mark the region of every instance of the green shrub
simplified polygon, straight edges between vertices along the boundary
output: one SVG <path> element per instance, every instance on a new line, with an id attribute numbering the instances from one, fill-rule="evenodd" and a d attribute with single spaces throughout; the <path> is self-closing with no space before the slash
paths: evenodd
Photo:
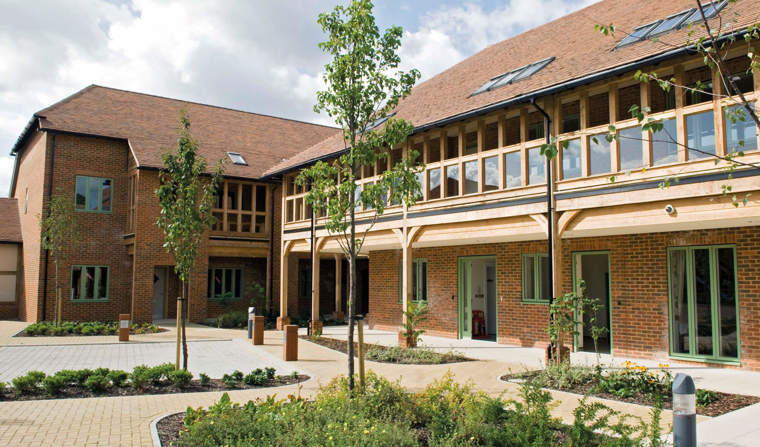
<path id="1" fill-rule="evenodd" d="M 201 386 L 209 386 L 210 384 L 210 377 L 204 373 L 200 373 L 199 377 Z"/>
<path id="2" fill-rule="evenodd" d="M 84 384 L 87 389 L 94 393 L 99 393 L 104 391 L 108 388 L 110 384 L 110 380 L 106 377 L 102 375 L 98 374 L 93 374 L 88 377 Z"/>
<path id="3" fill-rule="evenodd" d="M 175 365 L 171 363 L 166 363 L 159 365 L 155 366 L 150 369 L 150 379 L 153 385 L 160 385 L 163 380 L 169 380 L 169 374 L 175 370 Z"/>
<path id="4" fill-rule="evenodd" d="M 267 381 L 267 376 L 265 372 L 259 368 L 253 371 L 244 377 L 244 383 L 248 385 L 255 386 L 260 386 L 264 385 Z"/>
<path id="5" fill-rule="evenodd" d="M 151 380 L 152 375 L 151 372 L 151 368 L 145 365 L 139 365 L 134 367 L 132 372 L 130 374 L 130 380 L 136 389 L 144 389 Z"/>
<path id="6" fill-rule="evenodd" d="M 182 389 L 187 387 L 191 381 L 193 377 L 192 373 L 184 369 L 180 369 L 171 371 L 168 375 L 169 379 L 174 386 L 178 388 Z"/>
<path id="7" fill-rule="evenodd" d="M 127 380 L 130 374 L 125 371 L 121 370 L 112 370 L 107 373 L 106 377 L 110 380 L 111 384 L 116 387 L 121 387 L 125 386 Z"/>
<path id="8" fill-rule="evenodd" d="M 220 328 L 234 328 L 243 327 L 247 325 L 248 316 L 246 312 L 242 311 L 231 311 L 219 315 L 217 318 L 217 326 Z"/>
<path id="9" fill-rule="evenodd" d="M 14 390 L 17 395 L 28 394 L 34 393 L 38 391 L 40 385 L 46 376 L 45 372 L 37 371 L 29 371 L 26 375 L 17 377 L 12 380 Z"/>
<path id="10" fill-rule="evenodd" d="M 233 379 L 238 382 L 242 382 L 244 375 L 241 371 L 237 370 L 235 370 L 230 374 L 232 378 Z"/>
<path id="11" fill-rule="evenodd" d="M 611 371 L 606 374 L 598 374 L 598 380 L 597 391 L 613 394 L 619 398 L 628 398 L 638 394 L 644 395 L 653 398 L 658 395 L 667 395 L 670 391 L 672 384 L 672 375 L 670 371 L 666 369 L 659 371 L 650 371 L 647 367 L 636 365 L 630 362 L 626 361 L 623 369 L 616 371 Z"/>
<path id="12" fill-rule="evenodd" d="M 398 346 L 392 346 L 388 347 L 380 346 L 370 346 L 366 354 L 367 360 L 390 363 L 409 364 L 437 364 L 463 361 L 467 361 L 467 358 L 454 352 L 439 353 L 427 348 L 402 348 Z"/>
<path id="13" fill-rule="evenodd" d="M 64 322 L 60 325 L 66 333 L 73 333 L 75 328 L 77 324 L 76 322 Z"/>
<path id="14" fill-rule="evenodd" d="M 78 385 L 78 372 L 75 370 L 60 370 L 55 373 L 55 376 L 58 376 L 67 385 Z"/>
<path id="15" fill-rule="evenodd" d="M 42 385 L 46 392 L 48 396 L 55 396 L 59 394 L 62 388 L 68 384 L 63 377 L 56 374 L 57 375 L 46 376 L 42 381 Z"/>
<path id="16" fill-rule="evenodd" d="M 224 374 L 222 378 L 222 381 L 225 386 L 229 388 L 233 388 L 237 387 L 240 381 L 236 380 L 229 374 Z"/>
<path id="17" fill-rule="evenodd" d="M 274 368 L 269 367 L 265 368 L 265 373 L 267 380 L 274 380 L 275 378 L 276 369 Z"/>
<path id="18" fill-rule="evenodd" d="M 74 370 L 73 372 L 76 378 L 76 381 L 78 385 L 83 386 L 88 378 L 95 373 L 93 371 L 89 369 L 81 369 L 79 370 Z"/>
<path id="19" fill-rule="evenodd" d="M 81 334 L 85 336 L 89 336 L 98 334 L 95 328 L 91 326 L 84 326 L 81 330 Z"/>
<path id="20" fill-rule="evenodd" d="M 701 389 L 697 389 L 695 394 L 696 402 L 697 406 L 705 407 L 718 400 L 719 396 L 717 392 L 710 390 Z"/>

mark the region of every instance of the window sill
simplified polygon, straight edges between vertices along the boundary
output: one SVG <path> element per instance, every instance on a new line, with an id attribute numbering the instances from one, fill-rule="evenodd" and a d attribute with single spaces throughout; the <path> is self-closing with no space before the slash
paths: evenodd
<path id="1" fill-rule="evenodd" d="M 711 364 L 732 365 L 737 366 L 741 366 L 741 361 L 738 359 L 724 359 L 708 357 L 704 357 L 684 355 L 674 354 L 670 354 L 669 357 L 672 360 L 704 363 Z"/>
<path id="2" fill-rule="evenodd" d="M 210 297 L 206 299 L 211 302 L 224 302 L 239 301 L 243 299 L 242 297 L 219 298 L 210 298 Z"/>
<path id="3" fill-rule="evenodd" d="M 71 299 L 70 301 L 73 303 L 94 303 L 107 302 L 110 300 L 107 298 L 102 298 L 98 299 Z"/>
<path id="4" fill-rule="evenodd" d="M 549 305 L 549 301 L 547 300 L 536 300 L 522 299 L 521 302 L 523 304 L 532 304 L 545 305 Z"/>

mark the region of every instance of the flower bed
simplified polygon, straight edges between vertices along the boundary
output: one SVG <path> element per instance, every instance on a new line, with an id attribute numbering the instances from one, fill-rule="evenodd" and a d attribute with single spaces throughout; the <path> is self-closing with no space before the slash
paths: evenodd
<path id="1" fill-rule="evenodd" d="M 30 371 L 25 375 L 13 379 L 10 388 L 0 381 L 0 400 L 35 400 L 65 398 L 81 398 L 101 396 L 120 396 L 210 391 L 270 387 L 298 383 L 308 379 L 308 376 L 295 373 L 286 376 L 276 375 L 275 368 L 257 369 L 247 374 L 237 371 L 225 375 L 220 379 L 212 379 L 202 373 L 196 381 L 191 372 L 184 370 L 176 370 L 173 364 L 167 363 L 152 367 L 141 365 L 136 367 L 130 372 L 105 368 L 74 370 L 62 370 L 50 375 L 37 371 Z"/>
<path id="2" fill-rule="evenodd" d="M 438 364 L 455 363 L 469 361 L 473 360 L 453 351 L 444 353 L 437 352 L 424 347 L 408 348 L 404 349 L 397 346 L 387 346 L 365 343 L 366 355 L 367 360 L 385 363 L 408 364 Z M 317 337 L 301 336 L 301 338 L 343 353 L 347 354 L 348 341 L 336 339 L 325 337 Z M 355 355 L 358 355 L 358 342 L 354 342 Z"/>
<path id="3" fill-rule="evenodd" d="M 645 405 L 654 406 L 660 398 L 664 408 L 668 409 L 672 408 L 672 374 L 663 363 L 659 365 L 660 369 L 651 369 L 626 361 L 622 369 L 605 369 L 601 367 L 572 366 L 566 363 L 559 365 L 552 365 L 543 370 L 503 375 L 501 379 L 507 381 L 528 381 L 547 388 Z M 706 416 L 717 416 L 760 402 L 759 397 L 725 393 L 701 389 L 697 389 L 696 397 L 697 403 L 697 413 Z"/>
<path id="4" fill-rule="evenodd" d="M 63 322 L 57 327 L 54 322 L 43 321 L 36 323 L 32 323 L 15 336 L 84 336 L 107 335 L 117 335 L 120 324 L 116 321 L 102 322 L 93 321 L 89 322 L 83 322 L 69 321 Z M 130 329 L 130 334 L 150 334 L 155 333 L 164 332 L 167 330 L 150 323 L 145 323 L 141 324 L 133 323 Z"/>
<path id="5" fill-rule="evenodd" d="M 623 415 L 601 404 L 582 400 L 574 412 L 575 419 L 573 425 L 565 425 L 549 414 L 553 405 L 550 393 L 535 385 L 525 383 L 521 389 L 521 401 L 506 400 L 473 390 L 471 386 L 456 383 L 450 373 L 417 394 L 370 372 L 365 387 L 348 392 L 346 377 L 337 378 L 321 390 L 312 402 L 296 396 L 281 400 L 270 397 L 241 405 L 231 402 L 227 395 L 208 409 L 188 409 L 185 414 L 172 415 L 159 421 L 157 427 L 163 445 L 184 446 L 252 445 L 261 446 L 345 446 L 368 445 L 381 447 L 506 445 L 511 446 L 619 446 L 660 445 L 659 410 L 653 410 L 651 424 L 634 417 Z"/>

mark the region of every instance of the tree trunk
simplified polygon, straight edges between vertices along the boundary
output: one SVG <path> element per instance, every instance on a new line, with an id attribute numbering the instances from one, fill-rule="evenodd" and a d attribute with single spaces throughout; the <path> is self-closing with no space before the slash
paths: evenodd
<path id="1" fill-rule="evenodd" d="M 348 306 L 348 316 L 349 320 L 348 329 L 348 381 L 349 390 L 354 390 L 354 343 L 353 345 L 355 304 L 356 296 L 356 259 L 357 255 L 356 251 L 355 224 L 355 194 L 352 192 L 350 202 L 350 230 L 349 253 L 349 283 Z"/>
<path id="2" fill-rule="evenodd" d="M 187 370 L 188 359 L 188 355 L 186 333 L 186 326 L 188 307 L 187 298 L 188 300 L 188 281 L 183 279 L 182 284 L 182 311 L 181 326 L 182 348 L 183 364 L 182 369 Z"/>
<path id="3" fill-rule="evenodd" d="M 55 270 L 55 305 L 54 316 L 55 326 L 58 326 L 58 324 L 60 317 L 58 314 L 60 307 L 59 302 L 60 298 L 60 294 L 58 293 L 59 277 L 58 260 L 57 255 L 54 260 Z M 44 320 L 44 315 L 43 318 Z"/>

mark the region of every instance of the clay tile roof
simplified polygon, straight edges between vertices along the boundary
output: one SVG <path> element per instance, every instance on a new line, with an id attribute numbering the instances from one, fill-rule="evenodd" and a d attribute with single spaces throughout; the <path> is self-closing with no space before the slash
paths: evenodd
<path id="1" fill-rule="evenodd" d="M 643 41 L 612 50 L 614 46 L 637 27 L 696 6 L 694 0 L 644 1 L 621 0 L 605 0 L 488 47 L 437 75 L 415 86 L 411 95 L 399 104 L 396 117 L 409 120 L 418 128 L 557 85 L 670 51 L 705 34 L 702 27 L 693 26 L 691 39 L 687 28 L 676 30 L 658 36 L 659 42 Z M 730 23 L 731 29 L 741 29 L 760 21 L 760 0 L 741 0 L 727 5 L 721 12 L 724 26 Z M 501 74 L 550 57 L 557 58 L 528 79 L 473 96 L 469 95 L 490 79 Z M 270 175 L 344 149 L 344 144 L 339 135 L 319 143 L 267 171 Z M 614 24 L 617 30 L 614 37 L 604 36 L 594 29 L 595 24 Z M 716 27 L 719 20 L 713 19 L 710 26 Z"/>
<path id="2" fill-rule="evenodd" d="M 0 242 L 15 242 L 20 243 L 22 242 L 22 238 L 18 207 L 16 199 L 6 198 L 0 198 Z"/>
<path id="3" fill-rule="evenodd" d="M 228 158 L 224 175 L 248 178 L 259 178 L 270 167 L 337 132 L 336 128 L 286 119 L 133 92 L 92 85 L 34 115 L 40 119 L 40 128 L 44 130 L 54 130 L 127 139 L 140 167 L 162 167 L 161 154 L 167 150 L 176 150 L 180 110 L 185 109 L 191 122 L 191 133 L 199 141 L 199 150 L 211 167 L 218 159 L 227 158 L 226 152 L 238 152 L 244 157 L 248 165 L 235 165 Z"/>

